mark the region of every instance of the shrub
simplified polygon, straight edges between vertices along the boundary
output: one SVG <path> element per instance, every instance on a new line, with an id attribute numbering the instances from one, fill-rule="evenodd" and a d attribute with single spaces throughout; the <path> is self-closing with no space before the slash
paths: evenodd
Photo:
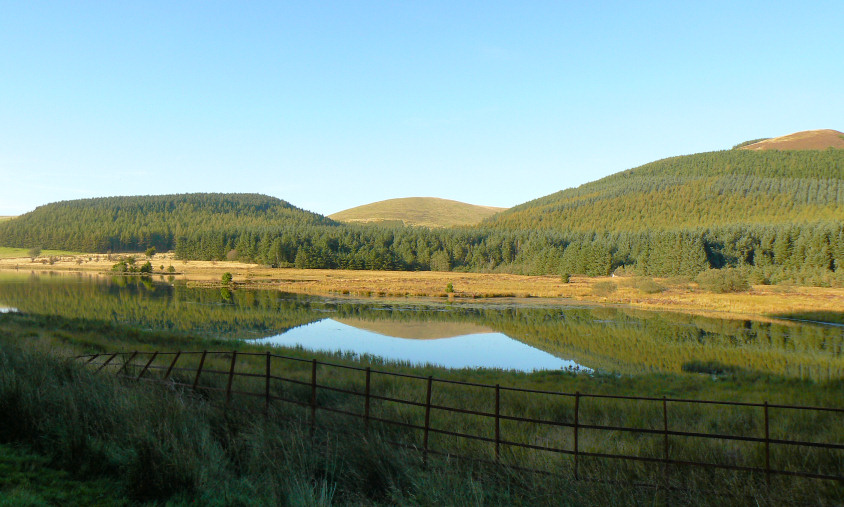
<path id="1" fill-rule="evenodd" d="M 710 269 L 702 272 L 697 276 L 695 280 L 700 287 L 711 292 L 717 293 L 738 292 L 748 290 L 750 285 L 746 277 L 738 270 L 731 268 L 725 268 L 721 269 Z"/>
<path id="2" fill-rule="evenodd" d="M 566 272 L 565 272 L 560 275 L 561 281 L 562 283 L 566 284 L 570 282 L 570 277 L 571 277 L 570 273 Z"/>
<path id="3" fill-rule="evenodd" d="M 221 282 L 226 285 L 231 284 L 233 279 L 233 275 L 229 272 L 224 272 L 221 278 Z"/>
<path id="4" fill-rule="evenodd" d="M 660 293 L 666 289 L 651 278 L 647 277 L 633 279 L 633 286 L 642 292 L 647 294 L 651 294 Z"/>
<path id="5" fill-rule="evenodd" d="M 450 282 L 449 282 L 446 287 L 446 293 L 453 293 L 454 291 L 453 284 Z"/>
<path id="6" fill-rule="evenodd" d="M 111 270 L 115 272 L 126 272 L 128 269 L 127 263 L 124 261 L 120 261 L 112 266 Z"/>
<path id="7" fill-rule="evenodd" d="M 594 284 L 592 288 L 592 294 L 599 296 L 607 296 L 617 291 L 617 283 L 610 281 L 606 281 L 600 282 Z"/>
<path id="8" fill-rule="evenodd" d="M 142 273 L 151 273 L 153 272 L 153 268 L 152 264 L 148 261 L 142 265 L 139 270 Z"/>

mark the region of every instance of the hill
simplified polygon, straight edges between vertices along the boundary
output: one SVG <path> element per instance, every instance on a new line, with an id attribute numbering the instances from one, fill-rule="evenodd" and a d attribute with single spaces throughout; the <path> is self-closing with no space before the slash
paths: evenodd
<path id="1" fill-rule="evenodd" d="M 827 129 L 817 130 L 804 131 L 770 139 L 766 139 L 740 147 L 740 149 L 756 151 L 765 150 L 821 150 L 829 148 L 844 149 L 844 133 L 835 130 Z"/>
<path id="2" fill-rule="evenodd" d="M 329 215 L 332 220 L 348 223 L 368 223 L 373 224 L 436 227 L 468 226 L 478 224 L 483 220 L 505 209 L 495 207 L 474 205 L 451 200 L 429 197 L 413 197 L 386 200 L 360 206 Z"/>
<path id="3" fill-rule="evenodd" d="M 844 220 L 844 150 L 803 151 L 747 150 L 737 149 L 668 158 L 615 174 L 581 186 L 561 191 L 517 206 L 488 219 L 484 224 L 495 228 L 546 229 L 561 231 L 599 232 L 642 231 L 689 229 L 749 224 L 793 224 Z"/>
<path id="4" fill-rule="evenodd" d="M 39 246 L 50 249 L 65 249 L 87 252 L 128 251 L 141 251 L 153 245 L 159 251 L 174 250 L 180 239 L 211 231 L 218 233 L 218 244 L 204 246 L 224 256 L 228 247 L 225 232 L 316 225 L 333 225 L 332 221 L 322 216 L 299 209 L 280 199 L 258 194 L 195 193 L 170 195 L 110 197 L 64 201 L 41 206 L 30 212 L 0 224 L 0 245 L 15 247 Z"/>

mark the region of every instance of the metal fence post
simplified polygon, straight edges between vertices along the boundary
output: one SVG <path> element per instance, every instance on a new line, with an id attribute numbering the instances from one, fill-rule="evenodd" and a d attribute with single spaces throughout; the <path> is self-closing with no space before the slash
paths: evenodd
<path id="1" fill-rule="evenodd" d="M 271 368 L 271 353 L 268 351 L 266 354 L 265 394 L 265 407 L 264 412 L 267 417 L 269 413 L 270 397 L 270 390 Z"/>
<path id="2" fill-rule="evenodd" d="M 364 411 L 365 429 L 369 431 L 370 419 L 370 399 L 371 377 L 371 368 L 367 367 L 365 371 L 365 402 Z"/>
<path id="3" fill-rule="evenodd" d="M 154 351 L 151 357 L 145 365 L 137 377 L 136 380 L 140 380 L 141 378 L 148 369 L 158 354 L 158 351 Z"/>
<path id="4" fill-rule="evenodd" d="M 495 390 L 495 455 L 496 461 L 500 461 L 500 385 L 496 383 Z"/>
<path id="5" fill-rule="evenodd" d="M 95 371 L 98 372 L 107 366 L 119 353 L 114 353 Z"/>
<path id="6" fill-rule="evenodd" d="M 125 361 L 118 371 L 114 374 L 117 376 L 118 375 L 127 368 L 127 367 L 136 356 L 138 353 L 138 351 L 133 351 L 129 358 Z"/>
<path id="7" fill-rule="evenodd" d="M 229 374 L 227 385 L 226 397 L 226 401 L 227 405 L 230 404 L 231 398 L 231 393 L 234 374 L 236 363 L 237 351 L 232 351 L 232 357 Z"/>
<path id="8" fill-rule="evenodd" d="M 163 380 L 167 380 L 169 377 L 176 363 L 180 357 L 182 351 L 178 350 L 180 351 L 177 351 L 173 359 L 173 360 L 167 370 L 163 379 Z"/>
<path id="9" fill-rule="evenodd" d="M 427 467 L 428 457 L 428 447 L 430 423 L 431 400 L 432 396 L 432 376 L 429 376 L 427 380 L 427 387 L 425 411 L 425 418 L 423 442 L 423 465 Z"/>
<path id="10" fill-rule="evenodd" d="M 316 420 L 317 388 L 317 360 L 313 358 L 312 363 L 311 388 L 311 398 L 310 402 L 311 408 L 311 436 L 313 436 L 315 430 Z"/>
<path id="11" fill-rule="evenodd" d="M 573 429 L 574 433 L 574 476 L 575 480 L 579 480 L 579 415 L 580 394 L 578 390 L 575 394 L 574 419 L 574 425 Z"/>
<path id="12" fill-rule="evenodd" d="M 203 350 L 200 361 L 195 378 L 194 382 L 192 387 L 194 391 L 197 389 L 198 383 L 207 354 L 207 350 Z"/>
<path id="13" fill-rule="evenodd" d="M 764 419 L 765 441 L 765 458 L 766 480 L 770 486 L 771 473 L 770 462 L 770 449 L 769 426 L 769 416 L 768 403 L 766 400 L 763 405 L 764 409 Z"/>

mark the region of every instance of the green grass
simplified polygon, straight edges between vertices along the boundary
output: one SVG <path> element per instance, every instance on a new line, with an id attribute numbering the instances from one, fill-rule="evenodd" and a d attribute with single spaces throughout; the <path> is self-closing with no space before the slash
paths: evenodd
<path id="1" fill-rule="evenodd" d="M 364 205 L 339 212 L 329 216 L 331 219 L 343 222 L 370 222 L 378 224 L 391 225 L 399 224 L 432 227 L 445 227 L 474 225 L 504 209 L 485 206 L 480 206 L 444 199 L 424 197 L 392 199 Z"/>
<path id="2" fill-rule="evenodd" d="M 29 258 L 29 248 L 0 247 L 0 258 Z M 38 257 L 63 256 L 69 256 L 82 255 L 84 252 L 78 252 L 62 250 L 43 250 Z"/>
<path id="3" fill-rule="evenodd" d="M 55 359 L 56 355 L 105 350 L 210 349 L 264 350 L 242 343 L 135 330 L 90 320 L 6 314 L 0 317 L 0 442 L 23 442 L 48 456 L 56 467 L 81 471 L 84 477 L 112 476 L 134 501 L 215 501 L 232 503 L 337 504 L 626 504 L 659 503 L 661 492 L 570 481 L 571 458 L 516 451 L 503 453 L 504 461 L 562 472 L 558 479 L 469 464 L 433 460 L 426 470 L 417 453 L 400 451 L 383 443 L 388 439 L 421 446 L 419 433 L 374 425 L 372 433 L 364 433 L 358 422 L 319 410 L 317 419 L 327 427 L 352 432 L 352 437 L 321 431 L 310 441 L 306 424 L 309 411 L 294 405 L 274 403 L 269 421 L 251 414 L 225 410 L 224 396 L 210 392 L 165 388 L 157 384 L 126 382 Z M 842 382 L 817 383 L 733 371 L 714 380 L 712 374 L 625 377 L 613 375 L 579 375 L 563 372 L 516 374 L 492 370 L 448 370 L 364 361 L 381 369 L 460 380 L 556 391 L 647 395 L 839 406 Z M 731 503 L 786 504 L 809 500 L 834 504 L 842 489 L 828 483 L 777 478 L 769 491 L 761 478 L 728 472 L 706 473 L 686 468 L 671 479 L 680 488 L 672 503 L 702 505 L 725 502 L 699 493 L 713 488 L 741 495 Z M 718 410 L 671 404 L 669 427 L 692 431 L 761 435 L 764 430 L 759 410 L 741 408 Z M 581 421 L 591 424 L 661 427 L 661 406 L 589 399 L 580 406 Z M 757 467 L 763 461 L 759 444 L 724 444 L 671 437 L 672 456 L 679 459 L 704 460 Z M 804 418 L 789 411 L 772 417 L 772 437 L 838 442 L 840 425 L 823 415 Z M 581 450 L 658 456 L 661 452 L 661 438 L 583 431 L 580 442 Z M 509 391 L 501 396 L 502 413 L 553 420 L 569 420 L 572 415 L 571 399 L 529 398 Z M 433 403 L 490 412 L 493 401 L 487 390 L 436 383 Z M 662 477 L 660 467 L 582 460 L 582 471 L 597 477 L 646 480 Z M 797 453 L 778 447 L 771 460 L 774 467 L 844 470 L 841 459 L 817 452 Z M 512 441 L 570 445 L 570 428 L 550 431 L 510 421 L 502 422 L 502 434 Z M 424 400 L 424 382 L 373 375 L 372 394 L 419 401 Z M 489 420 L 470 415 L 432 411 L 432 426 L 491 437 Z M 491 458 L 491 445 L 432 434 L 430 446 L 484 459 Z M 318 369 L 320 383 L 362 392 L 364 379 L 360 371 Z M 373 415 L 420 425 L 425 415 L 419 408 L 380 403 L 372 405 Z M 317 393 L 319 406 L 361 412 L 361 398 L 321 389 Z M 200 386 L 225 388 L 225 376 L 209 372 L 227 370 L 230 358 L 208 358 Z M 341 355 L 290 350 L 284 354 L 352 365 L 362 364 Z M 310 379 L 310 363 L 286 362 L 279 374 L 306 382 Z M 286 383 L 272 386 L 275 394 L 307 402 L 309 388 Z M 238 357 L 237 372 L 263 372 L 263 358 Z M 264 380 L 237 378 L 234 390 L 261 392 Z M 239 408 L 262 410 L 261 399 L 235 398 Z M 195 377 L 187 370 L 175 378 L 190 385 Z M 196 356 L 184 366 L 196 367 Z"/>
<path id="4" fill-rule="evenodd" d="M 72 506 L 123 505 L 127 504 L 120 491 L 109 480 L 101 478 L 87 479 L 75 479 L 69 472 L 52 467 L 49 458 L 32 452 L 22 447 L 0 444 L 0 506 L 31 506 L 54 505 Z"/>

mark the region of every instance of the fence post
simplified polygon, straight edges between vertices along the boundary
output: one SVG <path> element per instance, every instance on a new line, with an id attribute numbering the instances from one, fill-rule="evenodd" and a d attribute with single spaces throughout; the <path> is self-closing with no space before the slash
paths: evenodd
<path id="1" fill-rule="evenodd" d="M 119 353 L 114 353 L 95 371 L 98 372 L 107 366 Z"/>
<path id="2" fill-rule="evenodd" d="M 425 411 L 425 418 L 423 442 L 423 465 L 427 467 L 428 457 L 428 446 L 430 423 L 431 400 L 432 396 L 432 376 L 429 376 L 427 382 L 427 387 Z"/>
<path id="3" fill-rule="evenodd" d="M 121 367 L 115 374 L 116 376 L 126 369 L 126 368 L 136 356 L 138 353 L 138 351 L 133 351 L 129 358 L 127 359 Z"/>
<path id="4" fill-rule="evenodd" d="M 227 405 L 230 404 L 231 396 L 231 392 L 236 362 L 237 351 L 232 351 L 232 357 L 229 374 L 227 386 L 226 397 L 226 401 Z"/>
<path id="5" fill-rule="evenodd" d="M 669 445 L 668 434 L 667 411 L 667 401 L 665 396 L 663 396 L 662 405 L 663 403 L 663 419 L 664 451 L 664 483 L 666 491 L 666 495 L 668 495 L 669 479 Z"/>
<path id="6" fill-rule="evenodd" d="M 574 419 L 574 425 L 573 429 L 574 433 L 574 476 L 575 480 L 579 480 L 579 471 L 578 467 L 579 463 L 579 425 L 579 410 L 580 394 L 578 390 L 575 394 Z"/>
<path id="7" fill-rule="evenodd" d="M 371 368 L 367 367 L 365 371 L 365 403 L 364 412 L 365 428 L 368 432 L 370 421 L 369 419 L 370 415 L 370 394 L 371 372 Z"/>
<path id="8" fill-rule="evenodd" d="M 500 461 L 500 385 L 496 383 L 495 390 L 495 455 L 496 461 Z"/>
<path id="9" fill-rule="evenodd" d="M 770 485 L 771 474 L 770 470 L 770 450 L 769 427 L 769 418 L 768 403 L 766 400 L 763 405 L 764 409 L 764 419 L 765 441 L 765 460 L 766 478 L 766 482 Z"/>
<path id="10" fill-rule="evenodd" d="M 201 357 L 193 385 L 192 387 L 194 391 L 196 391 L 201 373 L 205 360 L 207 354 L 207 350 L 204 350 Z"/>
<path id="11" fill-rule="evenodd" d="M 317 378 L 317 360 L 313 358 L 312 363 L 311 389 L 311 431 L 312 438 L 315 430 L 316 420 L 316 405 L 317 401 L 316 398 L 317 386 L 316 382 Z"/>
<path id="12" fill-rule="evenodd" d="M 265 387 L 265 417 L 269 415 L 270 395 L 270 390 L 271 368 L 271 353 L 268 351 L 266 354 L 266 364 Z"/>
<path id="13" fill-rule="evenodd" d="M 173 360 L 167 370 L 163 379 L 163 380 L 167 380 L 169 377 L 176 363 L 180 357 L 182 351 L 180 350 L 176 352 L 176 353 Z"/>
<path id="14" fill-rule="evenodd" d="M 158 354 L 158 351 L 155 351 L 149 360 L 141 371 L 136 379 L 136 380 L 140 380 L 143 375 L 148 369 Z"/>

